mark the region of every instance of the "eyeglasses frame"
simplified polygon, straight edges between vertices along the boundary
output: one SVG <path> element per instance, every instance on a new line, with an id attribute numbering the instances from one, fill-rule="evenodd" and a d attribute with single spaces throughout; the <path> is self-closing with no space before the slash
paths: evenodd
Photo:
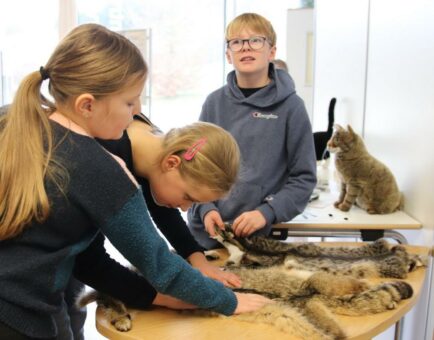
<path id="1" fill-rule="evenodd" d="M 255 51 L 259 50 L 264 47 L 265 42 L 269 42 L 269 40 L 267 37 L 261 36 L 254 36 L 247 39 L 239 39 L 241 38 L 231 39 L 226 41 L 227 47 L 230 51 L 235 52 L 240 52 L 243 48 L 246 41 L 249 47 L 249 48 Z M 250 44 L 250 40 L 254 38 L 260 38 L 264 39 L 263 44 L 260 48 L 254 49 Z M 236 40 L 241 40 L 242 42 L 241 47 L 240 49 L 236 51 L 232 50 L 230 46 L 230 42 Z"/>

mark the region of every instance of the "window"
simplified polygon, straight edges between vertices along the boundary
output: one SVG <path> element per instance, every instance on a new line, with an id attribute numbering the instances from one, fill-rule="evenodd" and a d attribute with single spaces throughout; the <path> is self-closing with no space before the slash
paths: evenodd
<path id="1" fill-rule="evenodd" d="M 175 1 L 159 0 L 135 0 L 97 1 L 77 0 L 78 23 L 95 22 L 117 31 L 136 30 L 146 30 L 150 32 L 149 54 L 146 58 L 150 68 L 150 74 L 148 78 L 152 100 L 150 107 L 144 107 L 144 113 L 151 117 L 152 121 L 165 131 L 176 126 L 181 126 L 197 120 L 206 95 L 223 85 L 224 49 L 224 11 L 223 1 L 209 0 L 196 1 L 192 0 Z"/>
<path id="2" fill-rule="evenodd" d="M 1 83 L 0 104 L 3 105 L 12 102 L 14 93 L 23 77 L 30 73 L 39 69 L 39 67 L 45 64 L 58 41 L 58 7 L 57 2 L 50 0 L 28 1 L 30 0 L 16 0 L 12 2 L 4 1 L 0 2 L 0 43 L 1 61 L 2 69 L 0 69 Z"/>

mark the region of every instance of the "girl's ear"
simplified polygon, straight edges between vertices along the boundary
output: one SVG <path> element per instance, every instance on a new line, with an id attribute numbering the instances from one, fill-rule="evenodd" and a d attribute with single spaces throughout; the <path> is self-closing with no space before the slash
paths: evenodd
<path id="1" fill-rule="evenodd" d="M 163 162 L 162 166 L 163 172 L 170 171 L 178 168 L 182 162 L 179 156 L 175 155 L 170 155 L 163 160 Z"/>
<path id="2" fill-rule="evenodd" d="M 74 103 L 74 107 L 75 111 L 76 112 L 81 116 L 85 118 L 87 118 L 91 117 L 93 110 L 93 105 L 95 100 L 94 96 L 88 93 L 84 93 L 86 94 L 82 94 L 77 97 Z"/>

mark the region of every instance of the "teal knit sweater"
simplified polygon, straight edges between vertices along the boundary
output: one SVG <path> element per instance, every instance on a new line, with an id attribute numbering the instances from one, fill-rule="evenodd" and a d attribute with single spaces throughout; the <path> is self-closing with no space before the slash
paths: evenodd
<path id="1" fill-rule="evenodd" d="M 111 242 L 145 277 L 159 292 L 173 296 L 195 305 L 227 315 L 233 314 L 237 303 L 234 293 L 218 282 L 203 276 L 179 256 L 171 253 L 163 239 L 159 236 L 150 219 L 142 193 L 131 180 L 119 164 L 94 139 L 72 132 L 53 122 L 56 142 L 55 157 L 67 170 L 69 174 L 68 184 L 62 193 L 53 183 L 46 182 L 46 187 L 51 203 L 51 214 L 43 224 L 34 223 L 26 228 L 24 232 L 16 238 L 0 242 L 0 321 L 25 335 L 38 338 L 55 337 L 57 331 L 52 316 L 61 306 L 62 294 L 71 274 L 75 256 L 88 246 L 100 229 Z"/>

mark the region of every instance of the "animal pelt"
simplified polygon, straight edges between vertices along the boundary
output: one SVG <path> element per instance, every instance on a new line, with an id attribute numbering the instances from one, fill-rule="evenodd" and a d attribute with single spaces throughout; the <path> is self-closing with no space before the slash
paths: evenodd
<path id="1" fill-rule="evenodd" d="M 335 162 L 336 169 L 341 179 L 341 187 L 339 199 L 334 204 L 335 207 L 343 211 L 348 211 L 354 203 L 371 214 L 385 214 L 393 212 L 403 208 L 403 197 L 399 190 L 395 179 L 389 168 L 384 164 L 372 156 L 367 150 L 361 137 L 353 131 L 349 124 L 347 130 L 336 124 L 335 131 L 327 144 L 327 149 L 332 153 L 336 153 Z"/>
<path id="2" fill-rule="evenodd" d="M 323 247 L 310 243 L 286 243 L 262 237 L 237 238 L 232 232 L 228 224 L 225 230 L 219 230 L 216 239 L 224 245 L 230 254 L 225 269 L 235 273 L 241 278 L 242 287 L 236 291 L 259 293 L 279 302 L 255 312 L 235 317 L 243 320 L 269 323 L 288 333 L 307 339 L 334 339 L 345 338 L 345 334 L 332 314 L 338 314 L 354 316 L 378 313 L 396 308 L 399 302 L 412 296 L 413 292 L 412 287 L 404 281 L 396 280 L 374 285 L 361 278 L 374 277 L 384 277 L 405 278 L 409 272 L 425 264 L 425 260 L 415 255 L 408 254 L 402 246 L 391 247 L 384 239 L 359 247 Z"/>
<path id="3" fill-rule="evenodd" d="M 233 233 L 228 223 L 225 230 L 219 230 L 216 239 L 228 249 L 230 255 L 224 269 L 235 273 L 241 278 L 242 286 L 234 291 L 257 293 L 268 297 L 276 302 L 255 312 L 232 316 L 231 318 L 252 322 L 268 323 L 289 334 L 307 339 L 339 339 L 346 337 L 333 314 L 354 315 L 363 315 L 377 313 L 396 308 L 399 302 L 412 296 L 412 288 L 407 282 L 396 280 L 375 285 L 370 284 L 364 277 L 382 277 L 405 278 L 408 273 L 423 264 L 423 259 L 415 255 L 408 254 L 402 246 L 390 246 L 384 239 L 359 247 L 324 247 L 309 243 L 286 243 L 263 237 L 238 238 Z M 94 291 L 81 296 L 78 302 L 80 306 L 96 300 L 114 326 L 121 331 L 129 330 L 132 324 L 126 308 L 121 302 Z M 214 317 L 224 317 L 208 311 L 183 311 L 183 313 Z"/>
<path id="4" fill-rule="evenodd" d="M 322 271 L 335 274 L 348 275 L 358 278 L 380 277 L 405 278 L 409 272 L 420 266 L 425 265 L 426 260 L 417 255 L 409 254 L 403 246 L 399 245 L 391 246 L 383 239 L 357 247 L 325 247 L 310 243 L 288 243 L 261 236 L 253 236 L 246 238 L 235 237 L 228 224 L 225 230 L 219 230 L 216 238 L 230 253 L 226 266 L 265 267 L 283 265 L 287 270 Z"/>

